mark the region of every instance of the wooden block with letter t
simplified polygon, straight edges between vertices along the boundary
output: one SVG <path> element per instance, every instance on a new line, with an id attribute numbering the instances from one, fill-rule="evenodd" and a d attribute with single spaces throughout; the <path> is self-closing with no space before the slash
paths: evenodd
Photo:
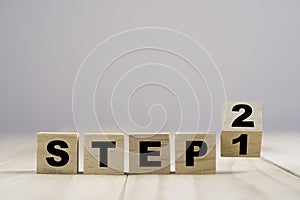
<path id="1" fill-rule="evenodd" d="M 175 133 L 175 174 L 210 174 L 215 173 L 216 169 L 216 134 L 208 133 Z"/>
<path id="2" fill-rule="evenodd" d="M 37 134 L 37 173 L 46 174 L 76 174 L 78 170 L 78 133 L 68 133 L 60 132 L 62 133 L 52 132 L 41 132 Z"/>
<path id="3" fill-rule="evenodd" d="M 138 134 L 129 134 L 129 174 L 137 174 L 141 173 L 143 174 L 147 173 L 158 174 L 166 174 L 170 173 L 170 133 L 142 133 Z"/>
<path id="4" fill-rule="evenodd" d="M 240 102 L 228 102 L 223 105 L 222 114 L 223 124 L 222 122 L 221 145 L 221 157 L 260 157 L 262 137 L 263 122 L 262 121 L 262 106 L 260 103 Z"/>
<path id="5" fill-rule="evenodd" d="M 120 133 L 85 133 L 84 136 L 84 174 L 124 174 L 124 134 Z"/>

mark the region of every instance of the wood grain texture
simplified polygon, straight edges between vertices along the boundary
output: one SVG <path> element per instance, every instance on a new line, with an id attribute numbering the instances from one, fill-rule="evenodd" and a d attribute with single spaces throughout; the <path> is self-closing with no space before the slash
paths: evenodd
<path id="1" fill-rule="evenodd" d="M 222 111 L 222 121 L 221 144 L 221 157 L 260 157 L 262 137 L 263 122 L 262 121 L 262 106 L 260 103 L 250 102 L 227 102 L 223 104 Z M 240 104 L 246 104 L 252 108 L 252 114 L 242 121 L 251 122 L 255 123 L 253 127 L 235 127 L 232 125 L 235 120 L 245 112 L 245 110 L 241 109 L 238 111 L 232 111 L 234 106 Z M 240 143 L 233 144 L 233 139 L 238 138 L 242 134 L 246 134 L 247 140 L 247 149 L 246 154 L 240 154 Z"/>
<path id="2" fill-rule="evenodd" d="M 95 133 L 85 133 L 84 136 L 84 174 L 124 174 L 124 134 L 120 133 L 103 133 L 99 134 Z M 101 149 L 97 148 L 92 148 L 92 142 L 115 142 L 115 148 L 107 148 L 107 167 L 100 167 L 99 163 L 101 158 L 100 153 Z"/>
<path id="3" fill-rule="evenodd" d="M 215 173 L 216 169 L 216 134 L 198 133 L 176 133 L 175 136 L 175 173 L 178 174 L 210 174 Z M 198 157 L 194 157 L 194 166 L 186 166 L 186 159 L 187 155 L 186 152 L 187 146 L 186 142 L 189 141 L 202 141 L 206 143 L 207 145 L 207 153 L 203 156 Z M 199 148 L 194 151 L 198 151 L 201 152 L 201 148 L 197 147 Z"/>
<path id="4" fill-rule="evenodd" d="M 134 134 L 130 134 L 129 137 L 129 173 L 131 174 L 146 173 L 164 174 L 163 173 L 167 174 L 170 173 L 170 134 L 168 133 L 160 133 L 156 134 L 148 133 L 136 133 Z M 160 167 L 141 166 L 140 163 L 141 154 L 140 153 L 140 142 L 144 142 L 160 142 L 160 147 L 149 147 L 148 151 L 159 151 L 161 155 L 157 156 L 148 156 L 148 160 L 151 162 L 152 161 L 157 161 L 161 162 Z"/>
<path id="5" fill-rule="evenodd" d="M 78 134 L 76 133 L 70 133 L 62 132 L 64 133 L 54 132 L 41 132 L 37 134 L 37 173 L 50 174 L 77 174 L 78 170 Z M 61 158 L 57 156 L 50 154 L 47 150 L 47 146 L 50 142 L 55 140 L 59 140 L 64 142 L 67 144 L 67 148 L 54 147 L 56 148 L 54 149 L 59 149 L 65 151 L 69 155 L 69 159 L 67 163 L 63 166 L 52 166 L 47 162 L 46 158 L 49 157 L 53 157 L 55 161 L 57 161 L 61 160 Z"/>

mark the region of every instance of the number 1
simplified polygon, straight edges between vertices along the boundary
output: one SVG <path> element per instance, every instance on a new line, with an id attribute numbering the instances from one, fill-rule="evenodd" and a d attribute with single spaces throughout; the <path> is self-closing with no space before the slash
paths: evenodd
<path id="1" fill-rule="evenodd" d="M 247 143 L 248 135 L 246 134 L 241 134 L 240 136 L 232 140 L 232 144 L 240 143 L 239 155 L 247 155 Z"/>

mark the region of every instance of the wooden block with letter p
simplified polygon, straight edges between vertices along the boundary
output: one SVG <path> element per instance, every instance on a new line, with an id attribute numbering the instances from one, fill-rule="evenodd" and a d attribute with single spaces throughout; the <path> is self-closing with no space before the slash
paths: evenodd
<path id="1" fill-rule="evenodd" d="M 120 133 L 85 133 L 84 136 L 84 174 L 124 174 L 124 134 Z"/>
<path id="2" fill-rule="evenodd" d="M 223 105 L 222 114 L 223 124 L 222 122 L 221 145 L 221 157 L 260 157 L 262 137 L 262 130 L 263 126 L 262 117 L 262 106 L 260 103 L 240 102 L 228 102 Z"/>
<path id="3" fill-rule="evenodd" d="M 175 133 L 175 174 L 210 174 L 215 173 L 216 169 L 216 134 L 208 133 Z"/>
<path id="4" fill-rule="evenodd" d="M 140 134 L 129 134 L 129 173 L 134 174 L 144 173 L 161 174 L 166 174 L 170 173 L 170 133 L 142 133 Z"/>
<path id="5" fill-rule="evenodd" d="M 37 173 L 46 174 L 76 174 L 78 170 L 78 133 L 68 133 L 60 132 L 62 133 L 52 132 L 41 132 L 37 134 Z"/>

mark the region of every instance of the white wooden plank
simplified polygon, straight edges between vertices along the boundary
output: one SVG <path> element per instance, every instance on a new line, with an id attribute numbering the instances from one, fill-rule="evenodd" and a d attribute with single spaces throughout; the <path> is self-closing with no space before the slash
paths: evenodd
<path id="1" fill-rule="evenodd" d="M 272 162 L 277 165 L 299 176 L 300 176 L 300 158 L 299 160 L 300 150 L 299 146 L 300 144 L 300 132 L 267 132 L 263 134 L 262 157 L 268 161 Z"/>
<path id="2" fill-rule="evenodd" d="M 53 175 L 35 174 L 35 172 L 25 172 L 21 173 L 6 173 L 0 172 L 0 199 L 30 199 L 34 200 L 47 199 L 108 199 L 121 199 L 123 192 L 123 187 L 126 180 L 126 175 L 116 175 L 112 176 L 106 175 Z"/>
<path id="3" fill-rule="evenodd" d="M 166 175 L 155 175 L 151 176 L 143 175 L 136 175 L 128 176 L 124 199 L 133 200 L 144 199 L 142 200 L 153 199 L 170 199 L 174 200 L 179 199 L 256 199 L 299 199 L 300 195 L 300 181 L 297 177 L 293 176 L 270 164 L 260 159 L 237 159 L 218 159 L 218 170 L 216 175 L 180 175 L 176 174 Z"/>
<path id="4" fill-rule="evenodd" d="M 4 137 L 2 135 L 0 142 L 0 171 L 15 172 L 15 171 L 19 172 L 24 171 L 35 171 L 36 157 L 36 145 L 35 134 L 22 134 L 18 135 L 14 134 L 9 134 Z"/>

